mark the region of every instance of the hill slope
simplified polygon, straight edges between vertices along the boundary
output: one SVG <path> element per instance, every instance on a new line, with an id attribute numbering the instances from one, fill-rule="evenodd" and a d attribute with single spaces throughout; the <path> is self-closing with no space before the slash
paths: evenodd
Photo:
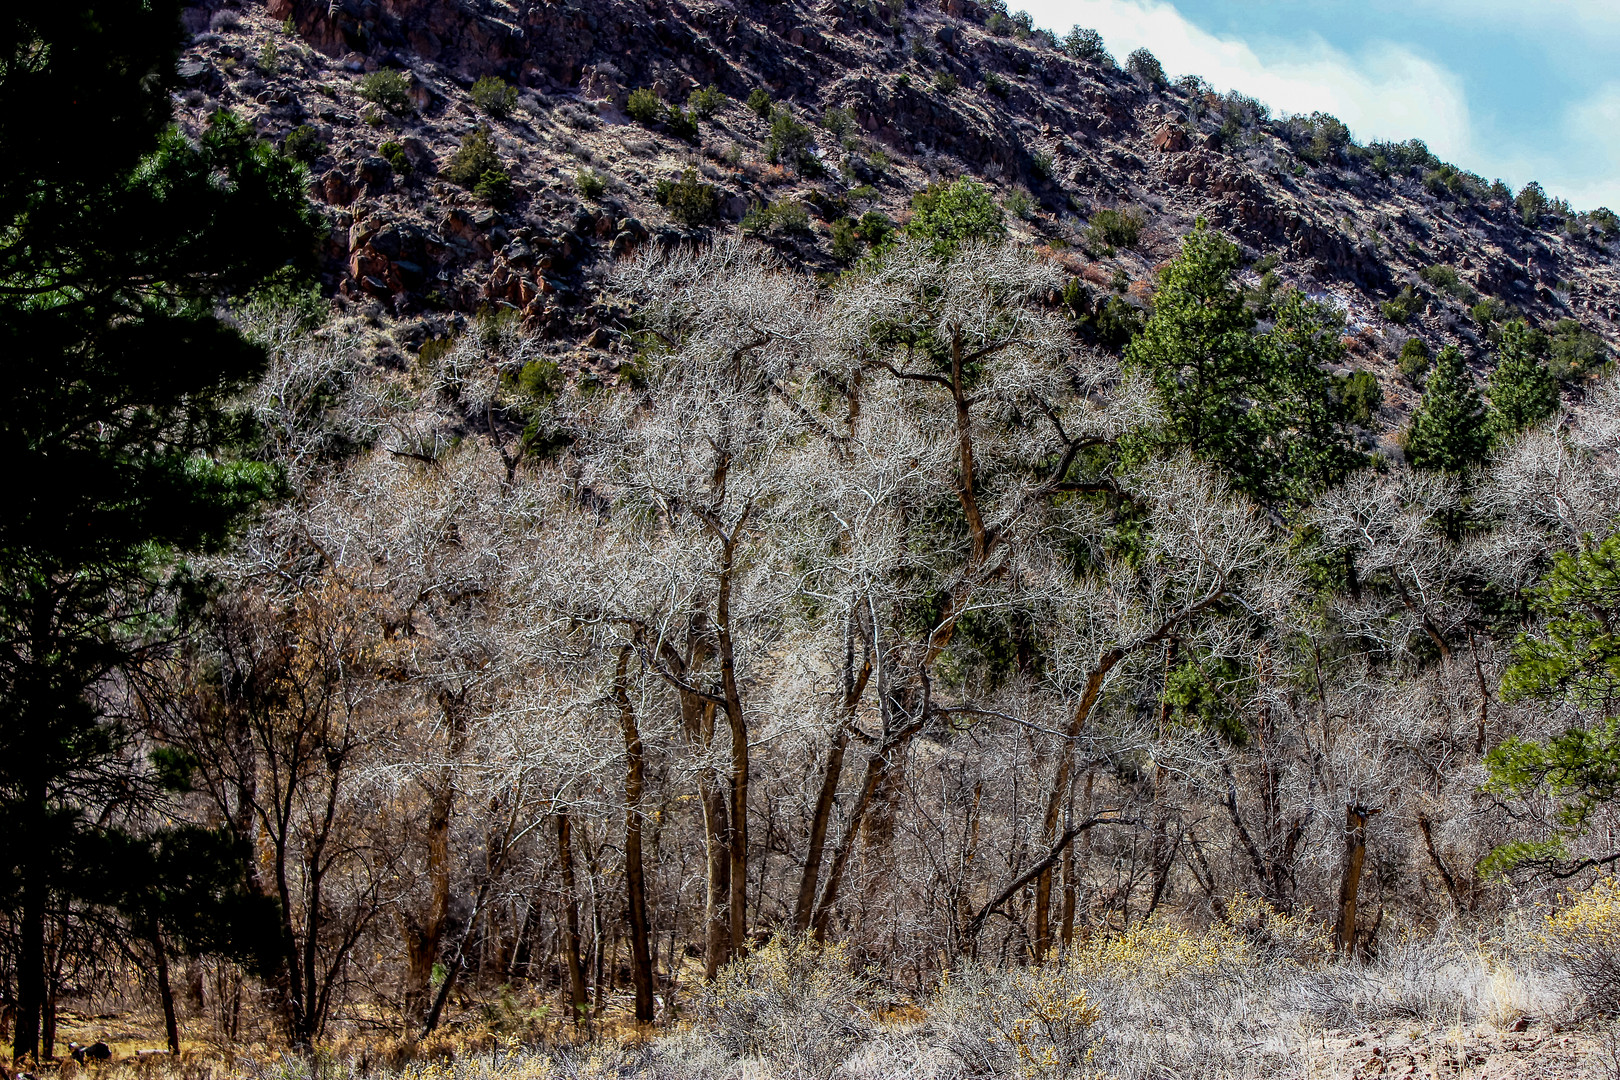
<path id="1" fill-rule="evenodd" d="M 361 312 L 389 323 L 384 349 L 414 350 L 491 302 L 517 307 L 548 336 L 577 347 L 574 365 L 607 373 L 617 366 L 613 320 L 590 288 L 592 268 L 644 242 L 680 243 L 746 225 L 799 266 L 835 271 L 834 222 L 872 212 L 903 221 L 912 195 L 936 179 L 973 175 L 1005 197 L 1015 234 L 1047 248 L 1098 294 L 1116 291 L 1139 306 L 1150 293 L 1152 272 L 1200 216 L 1231 233 L 1277 280 L 1329 298 L 1346 313 L 1357 364 L 1379 373 L 1392 417 L 1408 410 L 1417 392 L 1393 374 L 1394 359 L 1407 336 L 1461 344 L 1482 363 L 1490 324 L 1469 310 L 1484 297 L 1549 328 L 1572 318 L 1610 345 L 1620 341 L 1615 218 L 1603 212 L 1578 217 L 1557 201 L 1526 217 L 1508 192 L 1436 162 L 1420 144 L 1358 148 L 1331 117 L 1270 119 L 1256 103 L 1183 79 L 1174 86 L 1066 54 L 1050 39 L 969 0 L 924 2 L 534 0 L 270 0 L 268 7 L 199 5 L 186 13 L 194 38 L 181 67 L 190 88 L 176 103 L 181 123 L 195 127 L 220 105 L 251 115 L 262 134 L 279 141 L 302 126 L 314 197 L 330 209 L 327 286 Z M 496 209 L 446 177 L 461 143 L 484 127 L 512 192 Z M 726 95 L 707 120 L 682 112 L 639 124 L 626 113 L 631 92 L 648 90 L 678 107 L 709 84 Z M 1130 250 L 1113 249 L 1087 222 L 1102 209 L 1120 209 L 1144 226 Z M 474 81 L 489 75 L 514 84 L 506 115 L 490 115 L 474 103 Z M 677 222 L 666 190 L 688 171 L 701 203 Z M 743 103 L 762 89 L 791 120 L 773 123 Z M 860 249 L 846 227 L 841 257 Z"/>

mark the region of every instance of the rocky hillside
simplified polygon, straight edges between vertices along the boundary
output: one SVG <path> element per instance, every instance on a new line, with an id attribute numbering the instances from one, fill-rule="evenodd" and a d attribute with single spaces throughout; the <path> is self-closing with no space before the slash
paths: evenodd
<path id="1" fill-rule="evenodd" d="M 1434 160 L 1420 144 L 1358 147 L 1332 118 L 1275 118 L 1240 96 L 1219 97 L 1194 78 L 1170 83 L 1136 63 L 1130 73 L 1077 42 L 1067 49 L 998 9 L 964 0 L 415 0 L 212 0 L 190 9 L 177 116 L 193 128 L 222 106 L 251 117 L 261 133 L 310 162 L 310 193 L 329 213 L 326 284 L 344 306 L 371 321 L 380 351 L 403 357 L 492 303 L 514 306 L 581 370 L 609 374 L 623 357 L 613 317 L 592 289 L 593 272 L 640 244 L 685 242 L 744 227 L 805 268 L 835 272 L 890 222 L 904 222 L 914 194 L 936 180 L 972 175 L 997 191 L 1016 235 L 1046 248 L 1098 297 L 1112 294 L 1139 308 L 1150 298 L 1152 273 L 1200 216 L 1230 232 L 1253 260 L 1251 286 L 1298 285 L 1345 310 L 1357 364 L 1379 373 L 1386 409 L 1405 412 L 1417 391 L 1394 370 L 1406 339 L 1460 343 L 1480 362 L 1492 322 L 1519 313 L 1573 338 L 1589 358 L 1620 339 L 1615 263 L 1620 222 L 1605 212 L 1577 216 L 1554 198 L 1539 206 Z"/>

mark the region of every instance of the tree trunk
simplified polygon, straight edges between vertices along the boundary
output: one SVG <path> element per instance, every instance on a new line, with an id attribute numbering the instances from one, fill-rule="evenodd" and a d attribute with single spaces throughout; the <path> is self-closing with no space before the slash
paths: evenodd
<path id="1" fill-rule="evenodd" d="M 728 910 L 730 891 L 730 824 L 724 794 L 712 777 L 706 776 L 700 781 L 700 797 L 703 805 L 707 863 L 707 883 L 705 913 L 705 980 L 712 980 L 730 960 L 731 950 L 730 924 Z"/>
<path id="2" fill-rule="evenodd" d="M 406 954 L 405 986 L 403 996 L 404 1027 L 407 1032 L 418 1029 L 424 1021 L 430 1002 L 432 971 L 441 951 L 442 941 L 449 912 L 450 883 L 449 830 L 453 807 L 453 778 L 443 769 L 431 798 L 427 828 L 426 867 L 429 895 L 425 913 L 418 919 L 414 913 L 403 914 Z"/>
<path id="3" fill-rule="evenodd" d="M 635 997 L 635 1015 L 638 1023 L 650 1023 L 655 1019 L 654 984 L 642 851 L 642 824 L 641 805 L 644 783 L 644 761 L 643 746 L 626 688 L 626 674 L 631 650 L 626 646 L 620 652 L 616 684 L 621 726 L 626 748 L 626 769 L 625 788 L 626 810 L 624 858 L 630 933 L 630 960 Z"/>
<path id="4" fill-rule="evenodd" d="M 1106 676 L 1125 654 L 1123 649 L 1115 647 L 1102 653 L 1090 671 L 1080 701 L 1071 717 L 1062 743 L 1058 751 L 1059 759 L 1049 790 L 1043 826 L 1042 838 L 1048 845 L 1056 841 L 1064 803 L 1068 796 L 1074 760 L 1074 741 L 1082 730 L 1097 702 Z M 1050 865 L 1037 877 L 1037 960 L 1044 954 L 1049 932 L 1045 921 L 1050 899 L 1052 871 Z"/>
<path id="5" fill-rule="evenodd" d="M 794 930 L 801 934 L 808 931 L 813 915 L 827 833 L 850 737 L 850 724 L 871 672 L 870 649 L 865 649 L 866 660 L 859 673 L 855 673 L 854 634 L 856 620 L 853 611 L 846 623 L 844 677 L 845 686 L 839 724 L 823 772 L 822 783 L 813 816 L 806 857 L 795 907 Z"/>
<path id="6" fill-rule="evenodd" d="M 580 951 L 580 916 L 571 843 L 571 819 L 567 813 L 558 813 L 557 817 L 557 844 L 559 865 L 563 881 L 565 918 L 563 950 L 567 976 L 568 1012 L 575 1023 L 581 1022 L 586 1015 L 587 1001 L 584 970 Z"/>
<path id="7" fill-rule="evenodd" d="M 830 748 L 812 821 L 806 856 L 794 912 L 794 928 L 799 934 L 808 931 L 811 922 L 827 833 L 849 739 L 848 723 L 841 723 Z"/>
<path id="8" fill-rule="evenodd" d="M 27 858 L 21 883 L 21 902 L 20 950 L 17 969 L 18 995 L 16 1022 L 13 1034 L 13 1058 L 19 1060 L 31 1056 L 38 1060 L 45 995 L 46 971 L 45 955 L 46 875 L 36 844 L 29 844 L 25 838 L 23 845 Z M 24 835 L 36 837 L 42 835 L 46 793 L 41 782 L 28 792 Z"/>
<path id="9" fill-rule="evenodd" d="M 904 743 L 920 727 L 920 723 L 908 722 L 889 733 L 874 751 L 868 762 L 862 785 L 844 832 L 836 849 L 812 919 L 812 934 L 817 941 L 823 940 L 841 887 L 843 873 L 871 806 L 890 770 L 894 756 L 898 754 Z"/>
<path id="10" fill-rule="evenodd" d="M 170 978 L 168 959 L 161 923 L 154 923 L 151 928 L 156 964 L 156 981 L 164 1017 L 169 1053 L 178 1057 L 180 1050 L 178 1027 Z"/>
<path id="11" fill-rule="evenodd" d="M 716 618 L 722 692 L 730 739 L 730 759 L 729 902 L 728 921 L 731 950 L 739 952 L 746 948 L 748 863 L 748 812 L 750 769 L 746 722 L 743 713 L 736 676 L 732 628 L 730 622 L 730 600 L 734 547 L 745 521 L 739 520 L 730 537 L 725 539 L 717 595 Z"/>
<path id="12" fill-rule="evenodd" d="M 1064 954 L 1067 955 L 1073 944 L 1078 897 L 1079 875 L 1083 871 L 1088 860 L 1076 857 L 1074 843 L 1065 848 L 1061 931 L 1060 938 Z M 1084 791 L 1084 806 L 1083 819 L 1089 819 L 1092 815 L 1095 772 L 1087 771 Z M 1084 845 L 1083 852 L 1088 852 L 1092 836 L 1088 829 L 1080 839 L 1079 843 Z"/>
<path id="13" fill-rule="evenodd" d="M 1469 641 L 1476 680 L 1476 686 L 1479 697 L 1476 714 L 1476 724 L 1477 730 L 1474 753 L 1481 756 L 1484 752 L 1489 714 L 1489 689 L 1479 656 L 1474 633 L 1469 630 Z"/>
<path id="14" fill-rule="evenodd" d="M 1367 823 L 1372 812 L 1355 804 L 1349 804 L 1346 811 L 1345 862 L 1338 902 L 1338 916 L 1335 934 L 1335 945 L 1342 954 L 1353 957 L 1357 951 L 1356 932 L 1357 902 L 1365 855 Z"/>

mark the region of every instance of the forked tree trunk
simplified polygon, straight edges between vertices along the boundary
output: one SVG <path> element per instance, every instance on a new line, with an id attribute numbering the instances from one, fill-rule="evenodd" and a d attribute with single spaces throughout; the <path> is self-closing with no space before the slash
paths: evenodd
<path id="1" fill-rule="evenodd" d="M 846 654 L 844 666 L 844 691 L 838 726 L 823 770 L 822 781 L 813 815 L 806 856 L 794 912 L 794 929 L 801 934 L 809 930 L 814 913 L 817 889 L 831 815 L 834 808 L 856 708 L 863 694 L 872 669 L 869 647 L 865 649 L 865 661 L 858 674 L 855 669 L 854 635 L 855 619 L 852 613 L 846 625 Z"/>

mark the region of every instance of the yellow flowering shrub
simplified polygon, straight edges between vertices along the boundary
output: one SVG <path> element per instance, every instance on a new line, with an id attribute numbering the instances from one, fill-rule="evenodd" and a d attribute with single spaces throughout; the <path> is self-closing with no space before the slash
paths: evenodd
<path id="1" fill-rule="evenodd" d="M 1589 1007 L 1600 1012 L 1620 1011 L 1620 883 L 1613 878 L 1604 878 L 1582 892 L 1566 899 L 1564 905 L 1548 913 L 1537 935 L 1545 956 L 1557 966 L 1565 970 Z"/>
<path id="2" fill-rule="evenodd" d="M 1011 1054 L 1020 1075 L 1033 1078 L 1064 1078 L 1086 1076 L 1086 1067 L 1096 1052 L 1099 1035 L 1095 1027 L 1102 1018 L 1102 1010 L 1092 1003 L 1087 989 L 1076 984 L 1073 971 L 1058 966 L 1016 972 L 1000 994 L 984 994 L 988 1020 L 998 1039 Z"/>
<path id="3" fill-rule="evenodd" d="M 1071 953 L 1068 963 L 1093 976 L 1127 975 L 1139 982 L 1161 983 L 1191 976 L 1208 978 L 1227 973 L 1251 972 L 1258 964 L 1278 961 L 1310 963 L 1331 957 L 1331 945 L 1321 927 L 1311 922 L 1306 915 L 1281 915 L 1263 901 L 1240 894 L 1229 903 L 1225 918 L 1202 930 L 1193 930 L 1155 918 L 1134 925 L 1119 937 L 1094 940 Z"/>

